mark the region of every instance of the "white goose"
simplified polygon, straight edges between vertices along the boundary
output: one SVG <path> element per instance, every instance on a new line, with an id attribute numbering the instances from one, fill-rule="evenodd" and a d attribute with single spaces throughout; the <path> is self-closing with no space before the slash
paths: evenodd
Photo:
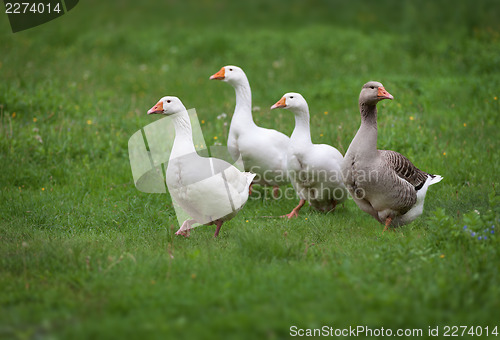
<path id="1" fill-rule="evenodd" d="M 295 114 L 295 127 L 291 137 L 287 152 L 287 167 L 291 183 L 299 196 L 301 202 L 286 216 L 290 218 L 298 216 L 298 212 L 307 200 L 311 206 L 320 211 L 333 211 L 337 204 L 345 200 L 347 196 L 347 192 L 343 182 L 341 170 L 343 159 L 342 154 L 334 147 L 324 144 L 313 144 L 311 140 L 309 110 L 306 100 L 298 93 L 287 93 L 270 109 L 281 108 L 289 109 Z"/>
<path id="2" fill-rule="evenodd" d="M 247 78 L 242 69 L 236 66 L 225 66 L 209 78 L 227 82 L 234 87 L 236 96 L 236 104 L 228 135 L 228 150 L 231 156 L 235 161 L 241 156 L 244 166 L 245 171 L 249 171 L 257 175 L 253 183 L 269 186 L 273 186 L 273 193 L 276 198 L 278 191 L 278 186 L 286 184 L 289 182 L 286 169 L 286 152 L 290 138 L 282 133 L 272 129 L 263 128 L 256 125 L 252 116 L 252 108 L 251 89 Z"/>
<path id="3" fill-rule="evenodd" d="M 426 192 L 429 186 L 442 180 L 442 176 L 429 174 L 418 169 L 405 157 L 397 152 L 386 150 L 377 150 L 377 110 L 376 106 L 379 101 L 385 99 L 393 99 L 392 95 L 386 91 L 382 84 L 378 82 L 371 81 L 364 85 L 359 96 L 359 108 L 361 116 L 361 125 L 350 145 L 346 154 L 343 169 L 343 175 L 345 183 L 355 202 L 362 210 L 368 213 L 385 226 L 385 230 L 390 226 L 399 226 L 409 223 L 422 214 Z"/>
<path id="4" fill-rule="evenodd" d="M 176 233 L 181 235 L 188 236 L 193 223 L 198 223 L 208 225 L 215 224 L 217 228 L 214 236 L 217 237 L 223 222 L 232 218 L 244 205 L 248 198 L 250 185 L 255 175 L 247 172 L 242 172 L 227 162 L 220 159 L 202 157 L 197 154 L 193 143 L 192 130 L 188 114 L 185 107 L 177 97 L 165 96 L 159 100 L 157 104 L 149 110 L 147 114 L 161 114 L 170 116 L 173 120 L 175 131 L 175 137 L 166 171 L 166 183 L 172 199 L 192 218 L 185 221 Z"/>

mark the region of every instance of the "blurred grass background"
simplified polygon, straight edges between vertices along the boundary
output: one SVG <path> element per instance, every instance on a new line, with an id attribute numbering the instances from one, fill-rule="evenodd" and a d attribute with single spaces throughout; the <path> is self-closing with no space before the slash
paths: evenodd
<path id="1" fill-rule="evenodd" d="M 466 241 L 433 223 L 432 212 L 439 207 L 459 225 L 465 212 L 489 210 L 488 193 L 495 193 L 499 184 L 500 4 L 496 1 L 356 1 L 282 1 L 265 2 L 156 1 L 82 1 L 65 16 L 30 30 L 12 34 L 5 14 L 0 16 L 0 252 L 1 286 L 0 337 L 21 339 L 112 338 L 285 338 L 291 325 L 309 327 L 358 325 L 424 328 L 437 324 L 496 325 L 500 298 L 498 241 L 492 237 L 488 243 Z M 196 107 L 208 145 L 226 142 L 227 128 L 216 116 L 226 111 L 228 124 L 234 108 L 234 92 L 229 85 L 207 79 L 227 63 L 243 67 L 252 87 L 255 122 L 291 134 L 294 119 L 287 111 L 267 109 L 287 91 L 301 92 L 309 102 L 313 142 L 332 144 L 344 154 L 359 125 L 357 101 L 361 86 L 368 80 L 380 80 L 396 100 L 379 106 L 379 147 L 400 151 L 424 170 L 444 176 L 444 181 L 430 188 L 423 217 L 394 234 L 381 234 L 381 228 L 350 201 L 333 214 L 321 215 L 305 208 L 301 218 L 291 221 L 258 217 L 288 213 L 297 202 L 252 198 L 236 218 L 223 226 L 219 240 L 212 240 L 213 227 L 197 227 L 190 239 L 175 238 L 176 220 L 168 195 L 141 194 L 134 187 L 128 159 L 127 141 L 132 134 L 155 119 L 145 113 L 163 95 L 177 95 L 188 108 Z"/>

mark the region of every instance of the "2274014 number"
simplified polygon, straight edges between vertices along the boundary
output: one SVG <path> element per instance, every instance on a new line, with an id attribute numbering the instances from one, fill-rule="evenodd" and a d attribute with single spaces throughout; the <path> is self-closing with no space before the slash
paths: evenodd
<path id="1" fill-rule="evenodd" d="M 56 3 L 53 7 L 51 3 L 45 3 L 41 2 L 37 3 L 35 2 L 31 3 L 25 2 L 8 2 L 4 5 L 6 5 L 6 9 L 5 13 L 10 14 L 22 14 L 27 13 L 42 14 L 59 13 L 63 10 L 60 7 L 60 3 Z"/>
<path id="2" fill-rule="evenodd" d="M 443 332 L 444 330 L 443 336 L 458 337 L 458 336 L 463 337 L 464 335 L 477 336 L 491 336 L 489 335 L 497 336 L 499 335 L 498 326 L 493 327 L 495 328 L 490 328 L 487 326 L 484 327 L 480 326 L 443 326 Z"/>

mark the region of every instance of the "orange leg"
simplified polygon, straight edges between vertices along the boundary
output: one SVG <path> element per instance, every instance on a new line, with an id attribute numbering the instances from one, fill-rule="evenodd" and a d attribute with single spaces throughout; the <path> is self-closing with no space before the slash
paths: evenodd
<path id="1" fill-rule="evenodd" d="M 252 193 L 252 189 L 253 183 L 251 183 L 249 187 L 249 197 Z"/>
<path id="2" fill-rule="evenodd" d="M 218 237 L 220 229 L 223 223 L 224 222 L 220 220 L 216 220 L 218 221 L 215 221 L 216 227 L 217 225 L 216 230 L 214 236 L 214 237 Z"/>
<path id="3" fill-rule="evenodd" d="M 298 217 L 298 213 L 299 211 L 305 203 L 305 200 L 301 199 L 298 205 L 288 214 L 281 216 L 282 217 L 288 217 L 286 218 L 290 219 L 294 217 Z"/>
<path id="4" fill-rule="evenodd" d="M 388 217 L 385 222 L 385 227 L 383 231 L 384 232 L 389 229 L 390 225 L 392 221 L 392 218 L 390 217 Z"/>
<path id="5" fill-rule="evenodd" d="M 279 196 L 279 186 L 275 185 L 274 187 L 273 185 L 273 196 L 276 200 Z"/>

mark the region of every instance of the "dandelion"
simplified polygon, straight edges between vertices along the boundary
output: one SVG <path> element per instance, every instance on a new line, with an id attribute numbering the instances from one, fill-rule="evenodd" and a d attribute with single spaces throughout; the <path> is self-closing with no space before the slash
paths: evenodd
<path id="1" fill-rule="evenodd" d="M 17 117 L 16 116 L 16 112 L 13 112 L 11 116 L 13 118 Z"/>
<path id="2" fill-rule="evenodd" d="M 40 189 L 43 191 L 45 191 L 45 188 L 43 187 Z"/>
<path id="3" fill-rule="evenodd" d="M 37 118 L 35 116 L 33 119 L 33 122 L 37 122 Z"/>
<path id="4" fill-rule="evenodd" d="M 204 124 L 206 122 L 203 120 L 201 120 L 201 124 Z"/>
<path id="5" fill-rule="evenodd" d="M 216 136 L 215 135 L 213 139 L 216 140 L 219 138 Z"/>
<path id="6" fill-rule="evenodd" d="M 86 121 L 87 125 L 92 125 L 92 119 L 91 121 L 90 119 Z"/>
<path id="7" fill-rule="evenodd" d="M 326 111 L 325 110 L 324 115 L 328 115 L 328 111 Z"/>
<path id="8" fill-rule="evenodd" d="M 492 99 L 497 100 L 499 98 L 496 96 Z"/>
<path id="9" fill-rule="evenodd" d="M 248 220 L 244 221 L 247 223 L 250 221 Z"/>
<path id="10" fill-rule="evenodd" d="M 463 123 L 463 126 L 466 127 L 468 125 L 465 123 Z"/>
<path id="11" fill-rule="evenodd" d="M 195 279 L 196 278 L 196 274 L 194 273 L 192 273 L 191 276 L 192 279 Z"/>
<path id="12" fill-rule="evenodd" d="M 446 156 L 446 152 L 443 152 L 443 156 Z"/>
<path id="13" fill-rule="evenodd" d="M 410 116 L 409 118 L 412 122 L 415 118 L 413 116 Z"/>
<path id="14" fill-rule="evenodd" d="M 323 137 L 323 133 L 320 133 L 320 137 Z"/>
<path id="15" fill-rule="evenodd" d="M 307 221 L 308 219 L 306 216 L 305 220 Z"/>
<path id="16" fill-rule="evenodd" d="M 441 254 L 440 257 L 440 258 L 444 258 L 445 256 L 445 254 Z"/>

